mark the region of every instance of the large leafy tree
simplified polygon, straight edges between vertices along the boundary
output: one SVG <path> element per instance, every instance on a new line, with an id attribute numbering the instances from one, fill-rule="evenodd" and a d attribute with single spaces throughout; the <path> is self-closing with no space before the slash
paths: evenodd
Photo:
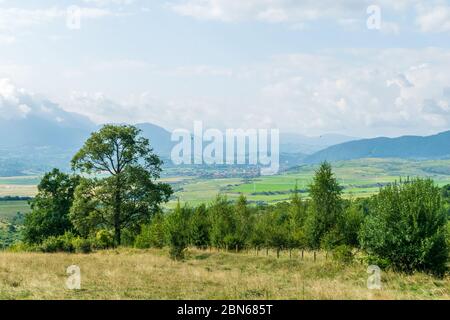
<path id="1" fill-rule="evenodd" d="M 418 179 L 411 181 L 391 184 L 381 189 L 378 195 L 372 197 L 369 213 L 365 220 L 360 233 L 361 245 L 377 263 L 388 265 L 398 270 L 409 272 L 416 270 L 429 271 L 441 275 L 445 273 L 448 256 L 448 247 L 445 231 L 447 220 L 439 189 L 430 179 Z"/>
<path id="2" fill-rule="evenodd" d="M 121 244 L 121 232 L 125 229 L 137 232 L 141 224 L 149 222 L 152 215 L 159 210 L 159 205 L 169 200 L 172 190 L 169 185 L 157 181 L 160 177 L 162 162 L 150 146 L 149 140 L 141 136 L 138 128 L 127 125 L 105 125 L 102 129 L 92 134 L 72 160 L 72 168 L 88 175 L 95 174 L 96 178 L 85 180 L 76 191 L 74 204 L 71 211 L 71 217 L 76 228 L 85 232 L 98 228 L 106 228 L 114 230 L 114 237 L 116 245 Z"/>
<path id="3" fill-rule="evenodd" d="M 29 243 L 39 243 L 51 236 L 59 236 L 74 228 L 69 218 L 69 211 L 73 201 L 75 189 L 79 182 L 79 177 L 63 173 L 57 169 L 52 169 L 54 170 L 44 175 L 38 186 L 38 194 L 31 203 L 32 212 L 25 216 L 24 229 L 24 240 Z"/>
<path id="4" fill-rule="evenodd" d="M 311 204 L 308 219 L 305 226 L 310 245 L 313 249 L 319 247 L 324 236 L 334 231 L 338 220 L 342 212 L 343 206 L 341 195 L 342 189 L 334 175 L 330 164 L 326 162 L 323 162 L 315 173 L 312 184 L 310 186 L 310 190 Z"/>

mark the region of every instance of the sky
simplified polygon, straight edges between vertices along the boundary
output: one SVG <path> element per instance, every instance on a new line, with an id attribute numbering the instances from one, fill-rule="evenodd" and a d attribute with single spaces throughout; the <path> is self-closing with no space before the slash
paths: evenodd
<path id="1" fill-rule="evenodd" d="M 202 120 L 206 128 L 277 128 L 283 131 L 313 136 L 332 132 L 356 137 L 397 136 L 411 134 L 427 135 L 450 129 L 450 1 L 434 0 L 370 0 L 315 1 L 309 0 L 0 0 L 0 117 L 26 117 L 33 108 L 42 108 L 42 101 L 49 101 L 59 108 L 84 115 L 99 124 L 108 122 L 153 123 L 168 129 L 192 128 L 194 120 Z M 55 120 L 64 121 L 59 115 Z"/>

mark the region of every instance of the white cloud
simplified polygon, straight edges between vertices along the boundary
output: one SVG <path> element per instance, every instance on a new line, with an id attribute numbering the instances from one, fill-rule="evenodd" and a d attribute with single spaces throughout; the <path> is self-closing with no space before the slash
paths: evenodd
<path id="1" fill-rule="evenodd" d="M 398 35 L 400 32 L 400 27 L 398 23 L 386 21 L 383 20 L 381 24 L 381 32 L 389 34 L 394 34 Z"/>
<path id="2" fill-rule="evenodd" d="M 4 35 L 0 34 L 0 44 L 6 44 L 6 45 L 14 43 L 16 41 L 16 37 L 9 35 Z"/>
<path id="3" fill-rule="evenodd" d="M 419 27 L 422 32 L 446 32 L 450 31 L 450 5 L 439 5 L 435 6 L 423 5 L 417 5 L 417 11 L 418 15 L 416 21 Z"/>
<path id="4" fill-rule="evenodd" d="M 0 7 L 0 32 L 6 32 L 4 31 L 13 32 L 23 29 L 28 29 L 35 26 L 43 25 L 58 21 L 64 22 L 68 14 L 67 8 L 53 7 L 40 9 L 8 8 Z M 123 13 L 117 13 L 107 8 L 87 7 L 80 7 L 81 17 L 83 19 L 97 19 L 112 16 L 117 16 Z"/>
<path id="5" fill-rule="evenodd" d="M 112 71 L 123 70 L 127 71 L 134 70 L 140 70 L 145 69 L 151 67 L 147 62 L 139 60 L 127 59 L 118 59 L 114 60 L 108 60 L 100 61 L 91 65 L 90 69 L 94 71 Z"/>
<path id="6" fill-rule="evenodd" d="M 105 93 L 84 91 L 72 93 L 70 99 L 60 102 L 64 110 L 83 114 L 98 123 L 113 122 L 151 122 L 168 128 L 191 127 L 194 120 L 203 120 L 208 127 L 227 128 L 247 128 L 276 127 L 286 131 L 294 131 L 311 135 L 333 132 L 361 136 L 413 134 L 425 134 L 448 129 L 450 125 L 450 68 L 450 50 L 431 48 L 427 49 L 371 49 L 331 50 L 308 54 L 277 55 L 263 63 L 231 68 L 216 66 L 194 66 L 175 69 L 176 73 L 168 76 L 180 76 L 190 78 L 198 76 L 221 76 L 220 82 L 229 81 L 237 88 L 242 87 L 245 94 L 239 94 L 228 88 L 223 96 L 211 95 L 206 89 L 182 95 L 161 96 L 155 91 L 115 98 Z M 3 116 L 27 116 L 35 114 L 65 119 L 65 115 L 57 112 L 54 105 L 13 85 L 10 81 L 2 80 L 0 84 L 0 111 Z M 159 70 L 160 76 L 167 76 L 164 70 Z M 80 76 L 75 72 L 74 77 Z"/>
<path id="7" fill-rule="evenodd" d="M 173 75 L 182 76 L 196 76 L 227 77 L 233 77 L 233 71 L 229 68 L 215 66 L 203 65 L 196 65 L 194 66 L 185 66 L 176 68 L 174 71 L 169 71 L 168 73 Z"/>
<path id="8" fill-rule="evenodd" d="M 399 0 L 395 1 L 389 0 L 379 0 L 375 2 L 370 0 L 351 0 L 335 1 L 331 0 L 319 1 L 308 0 L 302 1 L 288 0 L 178 0 L 170 3 L 170 8 L 178 14 L 195 18 L 201 20 L 214 20 L 226 22 L 245 21 L 259 21 L 271 23 L 286 23 L 294 27 L 299 26 L 304 29 L 305 24 L 320 20 L 331 20 L 344 27 L 359 25 L 367 19 L 366 9 L 370 5 L 376 4 L 380 7 L 382 20 L 381 31 L 390 34 L 400 34 L 400 21 L 409 14 L 413 14 L 417 25 L 422 32 L 445 32 L 450 31 L 450 6 L 446 0 Z M 389 17 L 392 21 L 387 21 L 385 17 Z"/>
<path id="9" fill-rule="evenodd" d="M 60 17 L 65 16 L 66 12 L 60 9 L 55 8 L 39 9 L 6 8 L 0 8 L 0 30 L 15 30 L 21 28 L 30 27 L 36 25 L 50 22 Z"/>
<path id="10" fill-rule="evenodd" d="M 171 8 L 179 14 L 205 20 L 235 21 L 244 20 L 257 20 L 269 22 L 302 22 L 315 20 L 321 18 L 350 17 L 359 12 L 364 17 L 366 7 L 364 2 L 352 0 L 342 1 L 336 1 L 328 0 L 319 2 L 310 0 L 303 1 L 285 0 L 248 0 L 244 1 L 238 0 L 185 0 L 171 4 Z"/>
<path id="11" fill-rule="evenodd" d="M 91 4 L 98 6 L 102 6 L 121 5 L 130 5 L 134 3 L 136 1 L 132 0 L 83 0 L 84 3 Z"/>
<path id="12" fill-rule="evenodd" d="M 65 111 L 56 104 L 35 94 L 29 92 L 23 88 L 18 87 L 10 80 L 3 77 L 0 81 L 0 119 L 4 119 L 8 120 L 15 119 L 24 119 L 32 116 L 52 122 L 64 123 L 68 126 L 73 127 L 77 127 L 89 125 L 89 122 L 83 117 Z"/>
<path id="13" fill-rule="evenodd" d="M 345 0 L 341 1 L 327 0 L 323 1 L 305 0 L 301 1 L 293 0 L 248 0 L 244 1 L 240 0 L 179 0 L 170 3 L 170 8 L 180 15 L 187 16 L 202 20 L 215 20 L 227 22 L 249 20 L 260 21 L 272 23 L 287 23 L 295 25 L 302 25 L 305 23 L 322 19 L 328 19 L 335 20 L 338 24 L 345 25 L 359 21 L 365 21 L 367 18 L 366 8 L 370 5 L 374 5 L 373 1 L 367 0 Z M 380 0 L 376 2 L 380 6 L 382 13 L 389 12 L 400 12 L 405 10 L 419 0 L 404 0 L 396 1 Z M 392 22 L 386 24 L 385 28 L 392 32 L 392 28 L 397 29 Z"/>
<path id="14" fill-rule="evenodd" d="M 252 83 L 252 91 L 245 96 L 235 95 L 226 98 L 210 96 L 206 93 L 168 99 L 145 93 L 120 100 L 114 100 L 101 93 L 75 93 L 70 101 L 71 110 L 80 112 L 99 122 L 152 122 L 170 128 L 191 127 L 194 120 L 203 120 L 207 126 L 221 128 L 246 128 L 277 127 L 282 130 L 300 132 L 306 134 L 321 134 L 325 132 L 339 132 L 357 136 L 374 135 L 426 134 L 448 129 L 450 125 L 450 75 L 447 71 L 450 67 L 450 51 L 441 49 L 426 49 L 422 50 L 402 49 L 358 50 L 354 49 L 330 53 L 280 55 L 263 64 L 230 70 L 232 80 L 243 84 Z"/>

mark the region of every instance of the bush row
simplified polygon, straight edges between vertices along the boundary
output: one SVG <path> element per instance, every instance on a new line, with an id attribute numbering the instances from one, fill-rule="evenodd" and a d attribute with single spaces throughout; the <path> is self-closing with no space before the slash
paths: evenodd
<path id="1" fill-rule="evenodd" d="M 59 236 L 53 236 L 46 238 L 41 244 L 28 244 L 23 242 L 19 242 L 11 246 L 8 250 L 15 252 L 21 252 L 25 251 L 34 252 L 55 253 L 59 252 L 74 253 L 81 253 L 86 254 L 91 252 L 94 250 L 108 249 L 113 247 L 113 236 L 108 230 L 99 230 L 94 237 L 84 238 L 75 235 L 71 232 L 67 232 L 63 235 Z"/>

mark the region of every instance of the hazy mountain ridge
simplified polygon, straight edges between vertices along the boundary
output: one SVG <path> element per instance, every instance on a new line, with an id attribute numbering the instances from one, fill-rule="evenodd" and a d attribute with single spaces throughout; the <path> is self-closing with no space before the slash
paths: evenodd
<path id="1" fill-rule="evenodd" d="M 43 100 L 40 107 L 36 107 L 25 115 L 8 118 L 0 118 L 0 134 L 4 138 L 0 140 L 0 176 L 19 175 L 47 171 L 54 167 L 69 170 L 70 159 L 92 132 L 100 128 L 86 117 L 78 114 L 64 111 L 55 104 Z M 311 137 L 290 133 L 280 133 L 280 164 L 285 168 L 305 163 L 317 163 L 325 160 L 332 161 L 346 160 L 362 158 L 406 158 L 429 159 L 450 157 L 450 131 L 426 137 L 416 136 L 405 136 L 397 138 L 380 138 L 356 140 L 356 138 L 335 134 L 326 134 L 319 137 Z M 148 139 L 155 152 L 162 157 L 166 164 L 170 164 L 170 153 L 176 142 L 171 142 L 171 134 L 168 130 L 150 123 L 140 123 L 135 125 L 142 130 L 142 134 Z"/>
<path id="2" fill-rule="evenodd" d="M 444 132 L 429 136 L 404 136 L 396 138 L 390 138 L 382 137 L 370 139 L 365 139 L 343 143 L 329 147 L 305 158 L 305 163 L 317 163 L 323 161 L 335 161 L 365 158 L 394 158 L 417 159 L 437 159 L 450 157 L 450 131 Z"/>

